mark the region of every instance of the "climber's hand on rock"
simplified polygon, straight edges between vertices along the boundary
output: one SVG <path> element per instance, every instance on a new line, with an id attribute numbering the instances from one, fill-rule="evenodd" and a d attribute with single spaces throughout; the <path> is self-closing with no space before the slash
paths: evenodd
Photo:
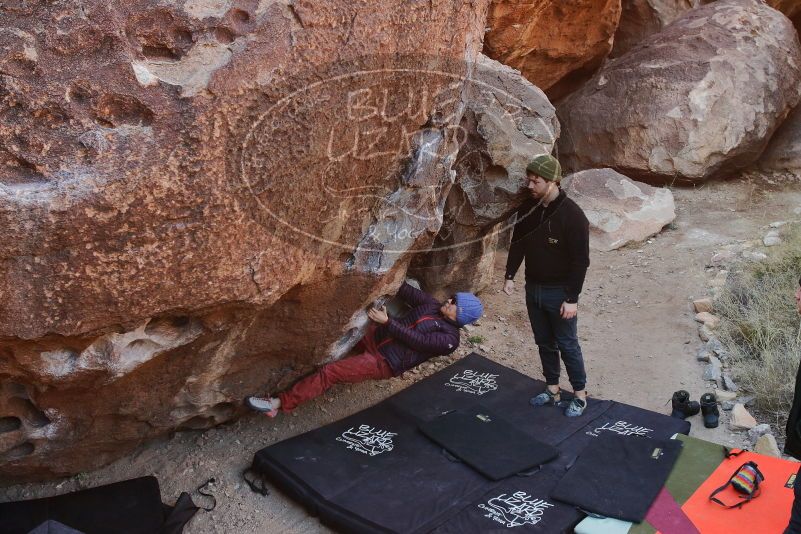
<path id="1" fill-rule="evenodd" d="M 368 317 L 373 321 L 379 324 L 386 324 L 388 321 L 388 315 L 386 311 L 386 306 L 383 306 L 380 308 L 371 307 L 368 311 Z"/>

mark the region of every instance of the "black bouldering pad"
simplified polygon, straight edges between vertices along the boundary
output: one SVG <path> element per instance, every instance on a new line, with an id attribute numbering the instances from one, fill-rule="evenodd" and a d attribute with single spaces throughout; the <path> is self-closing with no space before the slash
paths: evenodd
<path id="1" fill-rule="evenodd" d="M 576 524 L 586 516 L 575 507 L 549 498 L 549 494 L 564 473 L 548 469 L 529 477 L 512 476 L 498 484 L 451 519 L 433 531 L 437 534 L 461 534 L 474 532 L 490 534 L 517 532 L 544 534 L 555 534 L 572 531 Z"/>
<path id="2" fill-rule="evenodd" d="M 628 436 L 604 430 L 589 446 L 585 447 L 576 460 L 552 491 L 550 497 L 575 506 L 582 510 L 625 521 L 637 523 L 643 521 L 651 505 L 667 479 L 681 451 L 682 442 L 678 440 L 653 439 L 639 436 Z"/>
<path id="3" fill-rule="evenodd" d="M 158 480 L 154 477 L 148 476 L 52 497 L 16 502 L 0 503 L 0 534 L 26 534 L 44 524 L 49 528 L 56 528 L 58 524 L 88 534 L 151 534 L 163 532 L 165 523 L 173 509 L 162 504 Z M 180 532 L 183 524 L 172 528 L 169 532 Z"/>
<path id="4" fill-rule="evenodd" d="M 544 464 L 554 459 L 560 453 L 555 447 L 541 442 L 506 421 L 499 415 L 479 404 L 466 409 L 451 412 L 419 425 L 421 431 L 456 457 L 463 461 L 491 480 L 499 480 Z"/>
<path id="5" fill-rule="evenodd" d="M 380 404 L 316 430 L 263 449 L 256 454 L 252 468 L 266 475 L 292 496 L 305 504 L 325 522 L 352 532 L 407 532 L 426 531 L 486 491 L 487 480 L 478 473 L 448 459 L 442 450 L 417 430 L 414 421 L 399 414 L 387 403 Z"/>
<path id="6" fill-rule="evenodd" d="M 567 418 L 559 407 L 531 407 L 529 399 L 545 390 L 545 384 L 474 353 L 370 408 L 336 422 L 264 448 L 256 453 L 252 467 L 330 526 L 346 532 L 398 532 L 407 533 L 438 532 L 483 533 L 515 524 L 514 532 L 566 532 L 584 516 L 575 507 L 549 498 L 550 491 L 584 449 L 606 431 L 594 432 L 597 427 L 622 421 L 634 426 L 618 426 L 608 432 L 643 432 L 635 427 L 647 425 L 651 439 L 667 439 L 676 432 L 687 433 L 690 423 L 612 401 L 591 399 L 583 417 Z M 528 477 L 513 475 L 498 481 L 490 480 L 465 463 L 442 453 L 444 448 L 425 436 L 417 427 L 455 410 L 463 410 L 479 403 L 525 435 L 559 449 L 559 456 Z"/>

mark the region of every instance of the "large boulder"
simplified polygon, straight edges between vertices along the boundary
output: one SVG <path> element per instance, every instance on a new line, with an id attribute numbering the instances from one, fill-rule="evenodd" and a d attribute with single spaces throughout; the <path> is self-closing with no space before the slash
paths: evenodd
<path id="1" fill-rule="evenodd" d="M 622 11 L 618 28 L 615 34 L 613 48 L 609 57 L 619 57 L 645 38 L 659 31 L 686 11 L 696 6 L 698 0 L 622 0 Z"/>
<path id="2" fill-rule="evenodd" d="M 801 176 L 801 106 L 797 106 L 786 119 L 770 141 L 769 145 L 761 157 L 758 164 L 760 169 L 766 172 Z"/>
<path id="3" fill-rule="evenodd" d="M 552 151 L 559 134 L 559 127 L 555 109 L 542 91 L 523 78 L 519 72 L 481 55 L 467 97 L 467 106 L 460 125 L 462 137 L 455 165 L 456 183 L 451 189 L 446 202 L 442 227 L 429 253 L 416 257 L 412 264 L 412 271 L 428 290 L 442 298 L 471 287 L 478 292 L 491 284 L 498 234 L 504 231 L 503 224 L 526 197 L 526 166 L 534 156 Z"/>
<path id="4" fill-rule="evenodd" d="M 525 77 L 553 98 L 567 94 L 593 73 L 612 49 L 613 38 L 621 15 L 621 0 L 578 0 L 567 2 L 560 0 L 493 0 L 489 13 L 484 52 L 490 57 L 522 72 Z"/>
<path id="5" fill-rule="evenodd" d="M 801 30 L 801 0 L 765 0 L 766 4 L 780 11 L 792 21 L 797 30 Z M 706 4 L 717 0 L 692 0 L 697 4 Z"/>
<path id="6" fill-rule="evenodd" d="M 768 5 L 769 5 L 780 11 L 790 18 L 797 30 L 801 30 L 801 0 L 767 0 Z"/>
<path id="7" fill-rule="evenodd" d="M 796 32 L 785 16 L 756 0 L 722 0 L 690 11 L 658 33 L 642 42 L 626 54 L 609 62 L 581 89 L 564 100 L 557 108 L 563 130 L 558 144 L 563 164 L 570 170 L 610 167 L 634 179 L 655 183 L 698 182 L 714 177 L 728 175 L 754 162 L 760 155 L 774 131 L 801 97 L 801 49 Z"/>
<path id="8" fill-rule="evenodd" d="M 209 427 L 234 417 L 246 392 L 277 391 L 324 359 L 341 357 L 355 343 L 366 321 L 364 306 L 398 287 L 416 250 L 425 249 L 440 229 L 444 204 L 453 181 L 465 87 L 481 48 L 487 1 L 422 4 L 392 0 L 380 6 L 343 0 L 271 2 L 189 0 L 169 3 L 147 0 L 126 2 L 33 0 L 0 4 L 0 260 L 0 470 L 5 478 L 61 476 L 101 465 L 153 437 L 179 429 Z"/>
<path id="9" fill-rule="evenodd" d="M 663 227 L 671 223 L 676 217 L 674 200 L 671 191 L 665 188 L 655 188 L 643 183 L 635 182 L 611 169 L 593 169 L 575 173 L 565 178 L 565 188 L 568 195 L 582 208 L 590 223 L 590 245 L 595 250 L 610 251 L 632 243 L 640 242 L 661 231 Z"/>

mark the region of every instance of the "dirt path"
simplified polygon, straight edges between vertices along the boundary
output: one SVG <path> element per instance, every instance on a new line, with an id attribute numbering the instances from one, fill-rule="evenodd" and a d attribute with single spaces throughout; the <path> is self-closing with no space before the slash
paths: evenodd
<path id="1" fill-rule="evenodd" d="M 718 269 L 706 269 L 712 255 L 723 245 L 762 237 L 764 224 L 794 217 L 793 210 L 801 205 L 801 188 L 768 190 L 766 183 L 733 182 L 708 185 L 698 190 L 676 189 L 678 218 L 672 227 L 647 243 L 610 253 L 592 253 L 592 263 L 580 304 L 579 329 L 588 369 L 588 388 L 591 395 L 618 400 L 668 414 L 667 401 L 675 389 L 687 389 L 695 400 L 707 389 L 694 353 L 701 344 L 690 307 L 692 298 L 702 296 Z M 251 493 L 239 476 L 259 448 L 338 419 L 369 406 L 475 349 L 465 342 L 457 354 L 425 364 L 418 371 L 394 380 L 334 388 L 323 398 L 275 420 L 253 414 L 232 424 L 201 433 L 187 432 L 142 448 L 138 453 L 99 470 L 50 484 L 17 486 L 0 490 L 0 501 L 52 495 L 151 473 L 160 479 L 164 500 L 173 503 L 181 491 L 193 489 L 213 475 L 217 480 L 214 490 L 219 506 L 211 513 L 199 513 L 185 530 L 190 533 L 296 533 L 331 532 L 276 490 L 267 498 Z M 519 274 L 517 292 L 511 298 L 499 292 L 505 256 L 500 255 L 496 266 L 497 286 L 483 294 L 488 314 L 470 335 L 481 335 L 489 357 L 538 379 L 542 376 L 522 297 L 522 270 Z M 739 438 L 727 432 L 724 417 L 720 429 L 705 430 L 699 417 L 693 418 L 691 435 L 728 445 L 741 446 Z"/>

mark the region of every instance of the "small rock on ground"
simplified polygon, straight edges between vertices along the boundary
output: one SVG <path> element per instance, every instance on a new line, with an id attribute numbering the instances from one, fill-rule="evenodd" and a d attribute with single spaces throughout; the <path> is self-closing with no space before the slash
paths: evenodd
<path id="1" fill-rule="evenodd" d="M 720 340 L 715 337 L 711 337 L 706 344 L 706 348 L 711 351 L 718 355 L 723 354 L 725 350 Z"/>
<path id="2" fill-rule="evenodd" d="M 725 389 L 731 392 L 738 392 L 738 387 L 734 381 L 731 378 L 728 373 L 724 373 L 722 376 L 723 385 Z"/>
<path id="3" fill-rule="evenodd" d="M 754 447 L 754 452 L 765 455 L 779 458 L 781 457 L 781 453 L 778 447 L 775 437 L 770 433 L 762 436 L 758 439 Z"/>
<path id="4" fill-rule="evenodd" d="M 720 319 L 716 316 L 708 312 L 701 312 L 696 314 L 695 319 L 697 322 L 701 322 L 705 326 L 712 330 L 716 329 L 720 323 Z"/>
<path id="5" fill-rule="evenodd" d="M 767 257 L 766 253 L 755 251 L 748 251 L 743 253 L 743 257 L 747 260 L 758 262 L 766 261 Z"/>
<path id="6" fill-rule="evenodd" d="M 715 392 L 718 402 L 722 403 L 728 401 L 733 401 L 737 396 L 734 391 L 719 390 Z M 733 402 L 731 406 L 729 409 L 733 406 Z"/>
<path id="7" fill-rule="evenodd" d="M 712 299 L 708 297 L 704 297 L 693 301 L 693 306 L 696 313 L 707 312 L 713 312 L 713 304 Z"/>
<path id="8" fill-rule="evenodd" d="M 712 356 L 712 352 L 705 347 L 702 347 L 697 350 L 696 356 L 697 360 L 701 362 L 709 362 Z"/>
<path id="9" fill-rule="evenodd" d="M 702 324 L 703 325 L 700 325 L 698 330 L 699 336 L 701 340 L 706 342 L 710 340 L 713 336 L 712 332 L 706 325 Z"/>
<path id="10" fill-rule="evenodd" d="M 703 380 L 714 381 L 718 382 L 721 378 L 722 365 L 719 359 L 714 356 L 710 356 L 710 363 L 706 365 L 703 375 Z"/>
<path id="11" fill-rule="evenodd" d="M 737 403 L 734 406 L 731 412 L 730 429 L 735 431 L 742 430 L 749 430 L 755 427 L 757 423 L 753 416 L 749 413 L 743 404 Z"/>
<path id="12" fill-rule="evenodd" d="M 756 442 L 762 436 L 771 432 L 771 428 L 769 424 L 762 423 L 764 424 L 759 424 L 749 430 L 748 431 L 748 436 L 752 442 Z"/>

